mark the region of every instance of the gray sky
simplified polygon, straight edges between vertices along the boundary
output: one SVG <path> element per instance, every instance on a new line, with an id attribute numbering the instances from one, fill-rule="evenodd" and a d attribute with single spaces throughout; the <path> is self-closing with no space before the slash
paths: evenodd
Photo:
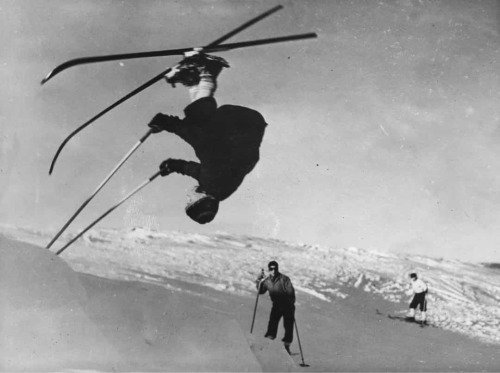
<path id="1" fill-rule="evenodd" d="M 46 230 L 58 230 L 147 129 L 147 122 L 159 111 L 180 116 L 189 99 L 186 91 L 160 82 L 113 110 L 71 140 L 63 150 L 51 177 L 47 176 L 51 160 L 64 137 L 95 114 L 179 60 L 180 56 L 92 64 L 66 70 L 42 87 L 38 82 L 53 68 L 64 61 L 79 57 L 205 45 L 276 4 L 285 5 L 283 10 L 227 41 L 233 42 L 317 31 L 319 39 L 229 51 L 220 54 L 232 65 L 219 76 L 218 103 L 234 103 L 260 110 L 269 124 L 261 150 L 261 161 L 234 196 L 224 202 L 214 223 L 200 227 L 184 215 L 185 194 L 195 181 L 178 175 L 157 179 L 101 223 L 101 227 L 145 226 L 161 230 L 179 230 L 204 233 L 221 231 L 273 237 L 290 241 L 339 247 L 353 246 L 469 260 L 500 261 L 500 221 L 500 73 L 499 4 L 494 1 L 218 1 L 194 1 L 0 0 L 0 31 L 3 37 L 0 52 L 0 147 L 0 223 Z M 175 135 L 164 133 L 150 137 L 69 228 L 73 233 L 90 222 L 156 171 L 160 162 L 169 157 L 195 160 L 193 150 Z"/>

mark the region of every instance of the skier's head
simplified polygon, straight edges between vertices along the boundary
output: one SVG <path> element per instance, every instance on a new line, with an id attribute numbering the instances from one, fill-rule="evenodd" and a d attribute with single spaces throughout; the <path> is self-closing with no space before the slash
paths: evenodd
<path id="1" fill-rule="evenodd" d="M 211 222 L 215 217 L 218 211 L 219 201 L 214 197 L 204 191 L 200 186 L 196 186 L 188 195 L 188 202 L 185 209 L 187 215 L 193 220 L 200 224 L 205 224 Z"/>
<path id="2" fill-rule="evenodd" d="M 411 280 L 416 280 L 417 278 L 417 274 L 415 273 L 410 273 L 409 277 L 410 277 Z"/>
<path id="3" fill-rule="evenodd" d="M 187 204 L 185 211 L 188 216 L 193 220 L 200 224 L 205 224 L 211 222 L 215 217 L 218 211 L 219 201 L 213 197 L 209 195 L 204 195 L 199 198 Z"/>
<path id="4" fill-rule="evenodd" d="M 277 274 L 279 273 L 279 266 L 277 262 L 275 261 L 270 261 L 268 264 L 268 269 L 271 277 L 273 277 Z"/>

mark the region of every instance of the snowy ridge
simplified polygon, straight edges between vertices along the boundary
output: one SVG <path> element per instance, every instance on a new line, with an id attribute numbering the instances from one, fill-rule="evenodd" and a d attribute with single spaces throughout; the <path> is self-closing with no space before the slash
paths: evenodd
<path id="1" fill-rule="evenodd" d="M 317 246 L 292 244 L 278 240 L 220 233 L 211 235 L 191 234 L 180 232 L 158 232 L 140 228 L 136 228 L 126 231 L 103 229 L 89 232 L 61 255 L 75 270 L 103 277 L 126 280 L 138 280 L 163 284 L 162 279 L 176 279 L 211 287 L 218 290 L 250 295 L 255 293 L 254 281 L 260 270 L 271 259 L 276 259 L 286 275 L 290 276 L 299 294 L 303 292 L 327 302 L 340 301 L 351 296 L 348 289 L 358 289 L 377 295 L 397 304 L 395 308 L 399 314 L 405 313 L 410 296 L 406 294 L 409 289 L 408 276 L 409 272 L 417 272 L 429 286 L 429 319 L 435 324 L 445 329 L 456 331 L 491 342 L 500 343 L 500 271 L 477 264 L 471 264 L 458 261 L 391 254 L 356 248 L 337 249 Z M 51 234 L 3 226 L 0 230 L 3 234 L 19 240 L 34 243 L 44 247 L 50 240 Z M 61 242 L 71 239 L 72 235 L 62 237 Z"/>

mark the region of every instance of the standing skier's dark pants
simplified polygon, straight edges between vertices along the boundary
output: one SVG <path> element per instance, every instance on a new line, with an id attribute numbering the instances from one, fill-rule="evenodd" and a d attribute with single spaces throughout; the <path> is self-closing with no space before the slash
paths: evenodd
<path id="1" fill-rule="evenodd" d="M 268 328 L 265 336 L 268 337 L 276 338 L 278 327 L 279 322 L 282 316 L 283 318 L 283 323 L 285 331 L 285 335 L 282 341 L 286 343 L 291 343 L 293 340 L 293 334 L 294 320 L 295 306 L 287 304 L 280 304 L 275 302 L 273 304 L 268 325 Z"/>
<path id="2" fill-rule="evenodd" d="M 272 308 L 268 325 L 268 329 L 265 336 L 272 339 L 276 338 L 279 321 L 283 317 L 284 321 L 285 337 L 282 339 L 289 354 L 289 347 L 293 339 L 294 318 L 295 308 L 295 291 L 289 277 L 280 273 L 278 269 L 278 262 L 272 261 L 268 264 L 270 275 L 265 279 L 259 278 L 256 284 L 259 290 L 259 294 L 263 294 L 268 291 L 273 305 Z"/>

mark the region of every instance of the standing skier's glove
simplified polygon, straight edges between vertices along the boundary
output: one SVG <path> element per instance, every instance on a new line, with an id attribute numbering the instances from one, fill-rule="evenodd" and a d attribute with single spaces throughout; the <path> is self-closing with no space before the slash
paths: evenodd
<path id="1" fill-rule="evenodd" d="M 263 279 L 264 279 L 265 275 L 263 268 L 260 274 L 256 280 L 255 282 L 257 287 L 259 287 L 260 284 Z"/>
<path id="2" fill-rule="evenodd" d="M 169 158 L 161 163 L 160 166 L 161 176 L 166 176 L 174 172 L 183 174 L 184 168 L 186 161 L 182 160 Z"/>
<path id="3" fill-rule="evenodd" d="M 162 113 L 157 113 L 153 118 L 148 124 L 148 126 L 152 129 L 152 133 L 158 133 L 162 131 L 168 131 L 171 125 L 177 121 L 179 121 L 179 118 L 170 115 L 166 115 Z"/>

